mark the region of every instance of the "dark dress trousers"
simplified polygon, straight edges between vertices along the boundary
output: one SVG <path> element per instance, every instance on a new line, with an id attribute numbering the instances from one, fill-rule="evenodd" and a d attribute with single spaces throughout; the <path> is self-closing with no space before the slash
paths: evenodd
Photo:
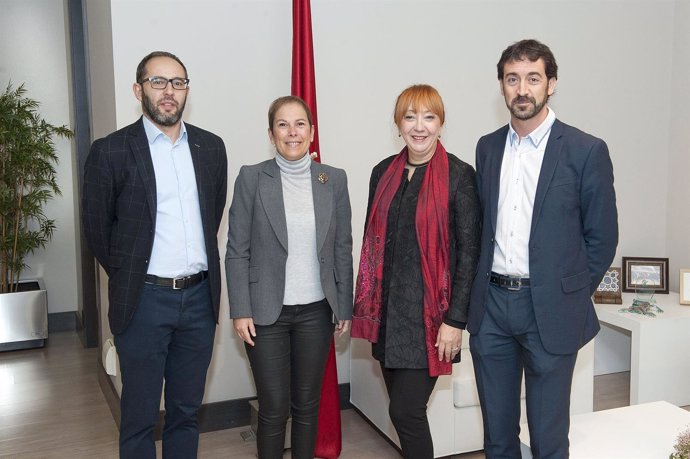
<path id="1" fill-rule="evenodd" d="M 567 457 L 568 443 L 570 385 L 577 351 L 595 336 L 600 328 L 591 297 L 614 257 L 618 239 L 617 215 L 612 166 L 606 142 L 556 120 L 551 129 L 537 185 L 528 244 L 530 285 L 519 292 L 512 292 L 490 284 L 494 252 L 501 168 L 508 126 L 483 137 L 477 143 L 476 158 L 480 198 L 483 208 L 483 225 L 480 261 L 472 289 L 467 329 L 472 334 L 470 345 L 477 374 L 477 383 L 483 410 L 487 457 L 513 457 L 513 453 L 504 455 L 492 451 L 519 451 L 519 387 L 523 363 L 525 368 L 527 391 L 527 411 L 533 452 L 538 457 Z M 514 342 L 518 362 L 508 377 L 500 357 L 492 356 L 488 349 L 511 346 Z M 501 328 L 503 318 L 511 316 L 524 328 L 524 333 Z M 507 340 L 496 343 L 497 335 Z"/>
<path id="2" fill-rule="evenodd" d="M 136 122 L 94 142 L 86 162 L 82 206 L 83 226 L 88 245 L 108 275 L 109 321 L 118 353 L 123 384 L 121 397 L 120 454 L 122 458 L 155 458 L 156 452 L 152 433 L 158 418 L 162 387 L 165 379 L 165 427 L 163 431 L 163 458 L 196 458 L 198 440 L 197 410 L 202 401 L 207 370 L 211 357 L 220 300 L 220 265 L 217 236 L 225 205 L 227 184 L 227 160 L 224 143 L 218 136 L 185 123 L 196 183 L 208 266 L 207 278 L 201 275 L 201 282 L 180 290 L 145 282 L 156 227 L 157 199 L 155 174 L 146 133 L 141 119 Z"/>

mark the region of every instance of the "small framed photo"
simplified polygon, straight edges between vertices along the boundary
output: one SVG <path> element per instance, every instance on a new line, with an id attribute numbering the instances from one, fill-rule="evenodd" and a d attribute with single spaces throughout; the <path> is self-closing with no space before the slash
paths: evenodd
<path id="1" fill-rule="evenodd" d="M 680 279 L 679 290 L 680 304 L 690 305 L 690 269 L 680 269 Z"/>
<path id="2" fill-rule="evenodd" d="M 668 278 L 669 272 L 668 264 L 669 258 L 629 257 L 623 257 L 623 269 L 622 276 L 624 292 L 635 292 L 641 289 L 647 290 L 651 290 L 657 293 L 668 294 L 669 290 Z"/>

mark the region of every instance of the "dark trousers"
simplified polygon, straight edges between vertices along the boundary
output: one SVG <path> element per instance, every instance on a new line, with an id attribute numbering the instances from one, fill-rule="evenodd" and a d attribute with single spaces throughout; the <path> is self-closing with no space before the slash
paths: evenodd
<path id="1" fill-rule="evenodd" d="M 519 291 L 513 291 L 490 284 L 485 315 L 478 333 L 470 337 L 470 347 L 473 358 L 476 380 L 483 416 L 485 454 L 487 459 L 502 458 L 520 458 L 519 424 L 520 416 L 520 394 L 523 368 L 525 377 L 527 414 L 533 458 L 546 459 L 567 458 L 569 454 L 569 416 L 571 384 L 577 354 L 559 355 L 549 353 L 543 348 L 536 322 L 529 288 L 524 287 Z"/>
<path id="2" fill-rule="evenodd" d="M 163 432 L 163 458 L 197 458 L 198 432 L 197 411 L 203 399 L 207 369 L 211 359 L 216 325 L 207 280 L 187 289 L 175 290 L 171 288 L 145 284 L 138 307 L 130 323 L 124 332 L 114 337 L 119 358 L 122 380 L 120 436 L 120 457 L 127 459 L 155 459 L 156 455 L 153 434 L 153 429 L 158 420 L 162 386 L 165 379 L 165 426 Z"/>
<path id="3" fill-rule="evenodd" d="M 254 377 L 259 405 L 257 445 L 259 459 L 274 459 L 283 457 L 287 418 L 292 415 L 291 448 L 292 458 L 309 459 L 313 458 L 317 432 L 319 403 L 322 381 L 334 326 L 331 320 L 331 309 L 326 299 L 306 305 L 291 305 L 283 306 L 280 316 L 274 324 L 266 326 L 256 326 L 255 346 L 245 345 Z"/>
<path id="4" fill-rule="evenodd" d="M 389 369 L 380 364 L 390 401 L 389 408 L 389 415 L 399 437 L 404 458 L 409 459 L 434 459 L 433 444 L 427 417 L 427 404 L 438 377 L 430 377 L 427 369 Z"/>

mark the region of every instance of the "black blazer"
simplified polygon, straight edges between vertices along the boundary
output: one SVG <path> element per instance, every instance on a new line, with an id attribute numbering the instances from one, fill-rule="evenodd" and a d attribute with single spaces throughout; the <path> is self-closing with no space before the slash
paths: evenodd
<path id="1" fill-rule="evenodd" d="M 591 296 L 611 263 L 616 251 L 618 236 L 617 214 L 612 165 L 607 147 L 604 141 L 556 120 L 552 127 L 545 152 L 536 190 L 529 243 L 530 289 L 538 328 L 545 350 L 555 354 L 569 354 L 575 352 L 595 336 L 599 327 Z M 479 139 L 476 150 L 476 163 L 483 214 L 482 248 L 477 274 L 473 283 L 467 329 L 472 335 L 478 332 L 484 315 L 490 274 L 493 262 L 501 166 L 508 128 L 504 127 Z"/>
<path id="2" fill-rule="evenodd" d="M 155 174 L 142 118 L 136 122 L 94 142 L 85 165 L 82 201 L 82 223 L 88 245 L 109 276 L 109 320 L 111 331 L 117 335 L 125 330 L 138 304 L 153 244 L 157 203 Z M 225 206 L 227 186 L 227 160 L 225 147 L 221 138 L 209 132 L 185 123 L 198 188 L 200 209 L 208 261 L 209 287 L 217 321 L 220 301 L 221 281 L 217 234 Z"/>

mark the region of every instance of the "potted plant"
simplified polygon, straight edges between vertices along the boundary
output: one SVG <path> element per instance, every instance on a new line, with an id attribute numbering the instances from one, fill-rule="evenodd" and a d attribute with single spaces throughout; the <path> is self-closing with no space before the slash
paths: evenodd
<path id="1" fill-rule="evenodd" d="M 43 346 L 47 337 L 47 308 L 46 293 L 41 281 L 20 282 L 20 276 L 27 267 L 25 257 L 39 248 L 44 248 L 55 230 L 55 221 L 46 217 L 43 209 L 47 202 L 60 192 L 56 179 L 56 166 L 58 159 L 53 141 L 55 137 L 69 138 L 74 134 L 65 126 L 55 126 L 45 121 L 38 112 L 39 103 L 27 97 L 24 85 L 14 88 L 10 82 L 0 97 L 0 325 L 0 350 Z"/>

